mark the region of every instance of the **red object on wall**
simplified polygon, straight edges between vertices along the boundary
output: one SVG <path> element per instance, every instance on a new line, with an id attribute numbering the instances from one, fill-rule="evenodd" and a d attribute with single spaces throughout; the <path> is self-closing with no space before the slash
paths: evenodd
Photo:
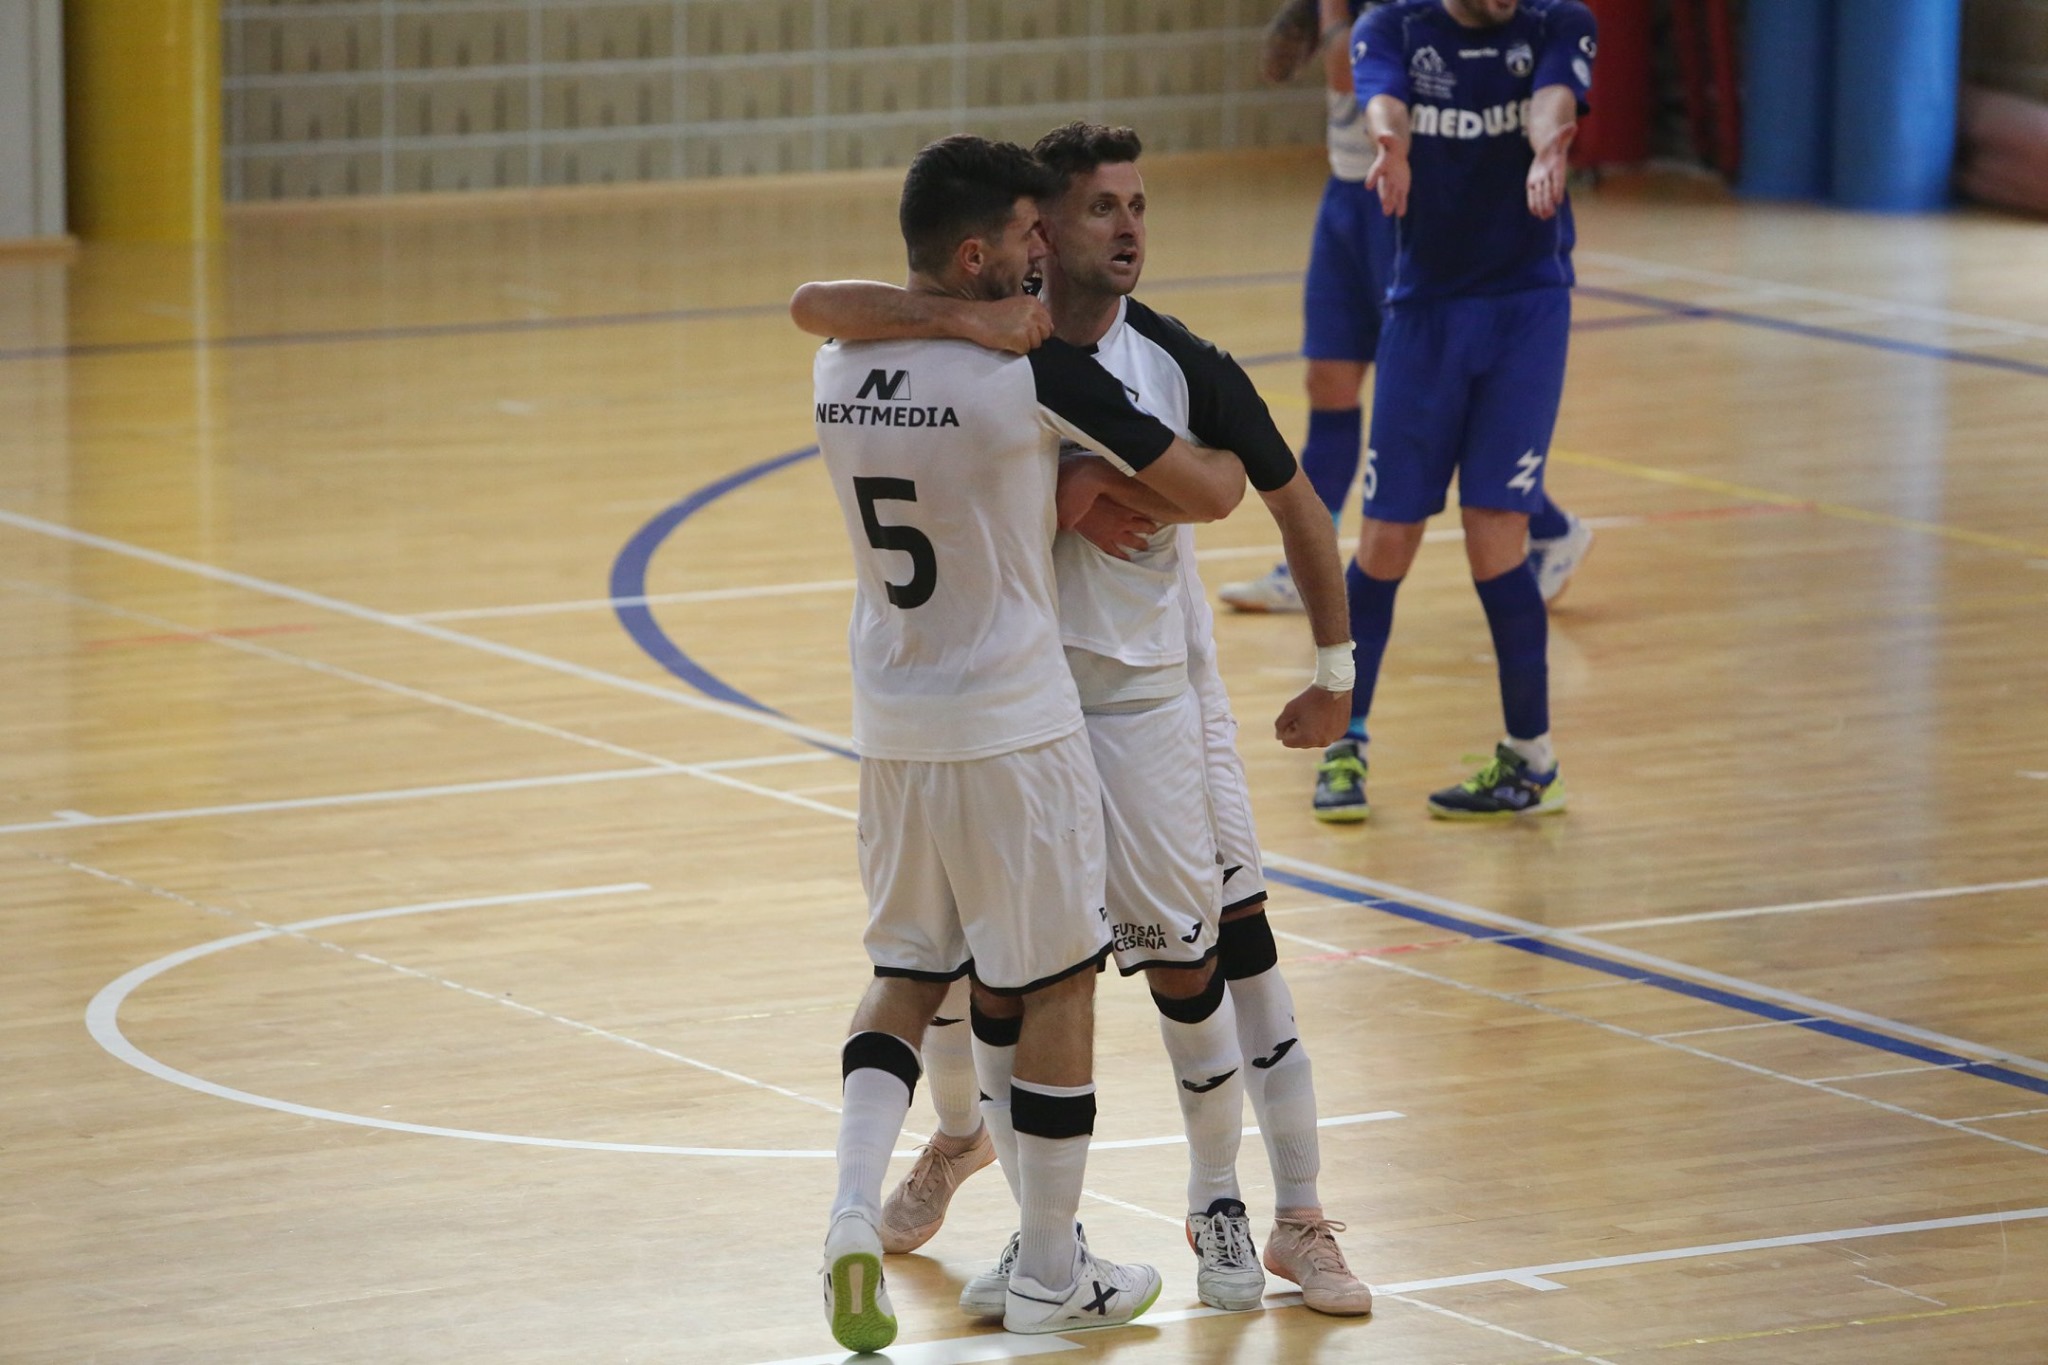
<path id="1" fill-rule="evenodd" d="M 1571 154 L 1573 164 L 1587 166 L 1638 164 L 1649 159 L 1654 96 L 1652 0 L 1583 0 L 1593 12 L 1598 24 L 1598 48 L 1591 102 L 1594 111 L 1582 119 Z"/>
<path id="2" fill-rule="evenodd" d="M 1733 180 L 1740 169 L 1741 131 L 1734 20 L 1727 0 L 1672 0 L 1673 38 L 1685 91 L 1685 101 L 1694 147 L 1701 160 Z"/>

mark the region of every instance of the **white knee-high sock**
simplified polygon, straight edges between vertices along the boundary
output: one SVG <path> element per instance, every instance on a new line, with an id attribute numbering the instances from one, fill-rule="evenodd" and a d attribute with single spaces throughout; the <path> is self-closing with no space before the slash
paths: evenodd
<path id="1" fill-rule="evenodd" d="M 1248 978 L 1229 981 L 1229 991 L 1235 1008 L 1236 1028 L 1245 1063 L 1246 1088 L 1266 1147 L 1276 1189 L 1276 1206 L 1282 1210 L 1321 1207 L 1317 1187 L 1320 1165 L 1317 1113 L 1310 1060 L 1297 1031 L 1291 994 L 1276 965 Z"/>
<path id="2" fill-rule="evenodd" d="M 1242 1131 L 1245 1092 L 1244 1069 L 1234 1012 L 1219 972 L 1214 982 L 1215 1001 L 1204 1018 L 1190 1020 L 1187 1016 L 1208 1006 L 1206 1001 L 1165 1001 L 1155 996 L 1155 1003 L 1162 1005 L 1161 1034 L 1172 1065 L 1190 1153 L 1188 1204 L 1190 1213 L 1204 1213 L 1219 1199 L 1241 1199 L 1236 1170 Z M 1176 1008 L 1181 1019 L 1165 1014 L 1166 1007 Z"/>
<path id="3" fill-rule="evenodd" d="M 967 983 L 963 980 L 956 983 L 925 1033 L 922 1056 L 930 1097 L 937 1114 L 939 1132 L 951 1137 L 969 1138 L 981 1127 L 976 1070 L 971 1042 Z"/>
<path id="4" fill-rule="evenodd" d="M 832 1210 L 833 1217 L 852 1209 L 862 1211 L 871 1221 L 879 1221 L 882 1190 L 887 1168 L 905 1120 L 918 1071 L 917 1053 L 905 1040 L 879 1032 L 861 1032 L 848 1039 L 842 1051 L 843 1101 L 837 1144 L 838 1185 Z"/>
<path id="5" fill-rule="evenodd" d="M 1011 1098 L 1016 1053 L 1015 1028 L 1021 1020 L 996 1020 L 993 1024 L 984 1016 L 975 1014 L 971 1052 L 974 1072 L 979 1086 L 981 1118 L 988 1128 L 1001 1169 L 1014 1197 L 1021 1204 L 1017 1135 L 1012 1123 Z"/>
<path id="6" fill-rule="evenodd" d="M 1013 1080 L 1011 1092 L 1019 1170 L 1020 1210 L 1019 1254 L 1013 1273 L 1027 1277 L 1057 1294 L 1072 1288 L 1076 1250 L 1075 1227 L 1095 1113 L 1094 1084 L 1066 1087 Z"/>

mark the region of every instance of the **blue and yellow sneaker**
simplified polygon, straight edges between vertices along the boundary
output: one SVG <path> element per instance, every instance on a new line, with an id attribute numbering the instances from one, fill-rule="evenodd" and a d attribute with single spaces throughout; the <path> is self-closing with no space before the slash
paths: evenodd
<path id="1" fill-rule="evenodd" d="M 1525 760 L 1505 744 L 1497 746 L 1493 759 L 1473 777 L 1460 784 L 1434 793 L 1427 801 L 1432 817 L 1460 820 L 1497 820 L 1560 812 L 1565 809 L 1565 795 L 1557 767 L 1540 776 L 1531 772 Z"/>
<path id="2" fill-rule="evenodd" d="M 1318 820 L 1333 823 L 1360 823 L 1370 818 L 1365 788 L 1367 766 L 1361 745 L 1355 737 L 1347 736 L 1327 748 L 1317 769 L 1317 778 L 1312 801 L 1313 814 Z"/>

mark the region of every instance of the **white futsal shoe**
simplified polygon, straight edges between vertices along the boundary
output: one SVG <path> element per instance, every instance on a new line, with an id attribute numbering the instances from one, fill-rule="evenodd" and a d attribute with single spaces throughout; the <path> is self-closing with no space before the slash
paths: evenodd
<path id="1" fill-rule="evenodd" d="M 1240 1312 L 1261 1306 L 1267 1281 L 1261 1267 L 1243 1202 L 1228 1198 L 1216 1200 L 1205 1214 L 1190 1215 L 1186 1221 L 1187 1238 L 1198 1259 L 1197 1290 L 1200 1300 L 1211 1307 Z"/>
<path id="2" fill-rule="evenodd" d="M 1116 1263 L 1096 1258 L 1085 1245 L 1076 1245 L 1072 1287 L 1062 1290 L 1047 1287 L 1014 1270 L 1009 1279 L 1003 1322 L 1006 1331 L 1022 1334 L 1043 1334 L 1122 1325 L 1137 1318 L 1155 1303 L 1163 1287 L 1158 1271 L 1149 1265 Z"/>
<path id="3" fill-rule="evenodd" d="M 1226 584 L 1218 592 L 1219 599 L 1236 611 L 1250 613 L 1300 612 L 1304 609 L 1298 590 L 1285 564 L 1277 566 L 1266 575 L 1256 579 Z"/>
<path id="4" fill-rule="evenodd" d="M 1593 532 L 1581 519 L 1566 513 L 1568 528 L 1565 535 L 1555 538 L 1530 540 L 1530 557 L 1534 562 L 1540 594 L 1546 603 L 1553 603 L 1561 597 L 1571 577 L 1588 554 L 1593 540 Z"/>
<path id="5" fill-rule="evenodd" d="M 894 1341 L 899 1326 L 882 1277 L 882 1240 L 873 1222 L 859 1209 L 847 1209 L 833 1220 L 826 1239 L 821 1273 L 825 1315 L 836 1343 L 850 1351 L 877 1352 Z"/>

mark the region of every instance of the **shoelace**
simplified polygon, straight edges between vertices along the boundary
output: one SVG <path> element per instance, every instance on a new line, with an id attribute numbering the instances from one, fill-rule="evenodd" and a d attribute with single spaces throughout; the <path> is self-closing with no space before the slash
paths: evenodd
<path id="1" fill-rule="evenodd" d="M 1335 1233 L 1347 1230 L 1347 1224 L 1326 1219 L 1302 1220 L 1275 1217 L 1276 1225 L 1285 1228 L 1299 1228 L 1305 1235 L 1305 1255 L 1316 1270 L 1337 1274 L 1350 1275 L 1349 1268 L 1335 1239 Z"/>
<path id="2" fill-rule="evenodd" d="M 963 1158 L 967 1154 L 950 1155 L 937 1147 L 935 1143 L 928 1141 L 920 1145 L 920 1156 L 906 1181 L 906 1193 L 915 1198 L 922 1198 L 932 1186 L 943 1179 L 941 1172 Z M 928 1152 L 933 1159 L 928 1162 L 924 1158 Z"/>
<path id="3" fill-rule="evenodd" d="M 1463 784 L 1466 790 L 1473 792 L 1489 791 L 1514 779 L 1517 774 L 1506 761 L 1496 756 L 1474 777 Z"/>
<path id="4" fill-rule="evenodd" d="M 1245 1268 L 1255 1264 L 1255 1253 L 1247 1222 L 1219 1215 L 1204 1219 L 1197 1233 L 1197 1239 L 1204 1256 L 1230 1268 Z"/>

